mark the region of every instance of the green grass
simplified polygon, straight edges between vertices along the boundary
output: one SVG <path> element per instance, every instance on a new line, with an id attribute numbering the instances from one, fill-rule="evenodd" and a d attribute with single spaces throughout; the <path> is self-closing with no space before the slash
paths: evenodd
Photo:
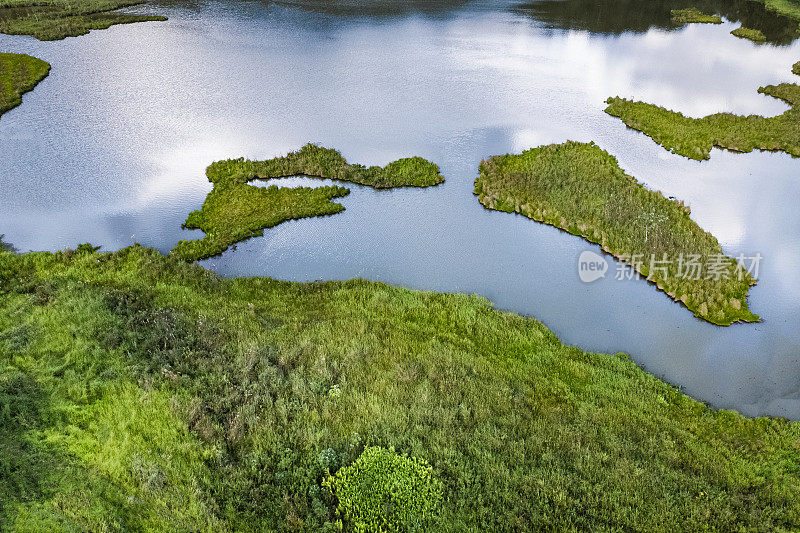
<path id="1" fill-rule="evenodd" d="M 685 9 L 681 9 L 671 10 L 672 22 L 676 24 L 701 23 L 721 24 L 723 19 L 718 15 L 704 13 L 696 8 L 687 8 Z"/>
<path id="2" fill-rule="evenodd" d="M 698 317 L 718 325 L 757 321 L 758 317 L 747 308 L 747 292 L 755 282 L 748 273 L 736 271 L 736 260 L 724 256 L 717 240 L 691 220 L 688 208 L 681 202 L 667 199 L 660 192 L 648 190 L 620 168 L 616 159 L 593 143 L 567 142 L 528 150 L 519 155 L 494 156 L 481 163 L 479 176 L 475 183 L 475 193 L 481 203 L 487 208 L 521 215 L 557 227 L 601 246 L 605 251 L 630 264 L 641 274 L 676 301 L 680 301 Z M 680 264 L 680 256 L 687 260 L 692 256 L 702 267 L 702 271 L 688 270 L 688 263 Z M 719 265 L 720 276 L 710 270 L 712 262 Z M 653 257 L 657 260 L 667 259 L 668 264 L 651 262 Z"/>
<path id="3" fill-rule="evenodd" d="M 651 104 L 633 101 L 618 97 L 608 99 L 606 113 L 619 118 L 629 127 L 642 132 L 671 152 L 696 160 L 709 159 L 712 148 L 717 147 L 739 152 L 750 152 L 754 150 L 783 151 L 795 157 L 800 157 L 800 85 L 785 83 L 758 88 L 758 92 L 784 101 L 792 107 L 781 115 L 774 117 L 764 117 L 755 115 L 741 116 L 728 113 L 720 113 L 697 119 Z"/>
<path id="4" fill-rule="evenodd" d="M 298 151 L 266 161 L 254 161 L 239 159 L 215 162 L 207 168 L 207 177 L 214 185 L 200 210 L 190 213 L 183 227 L 203 230 L 206 234 L 202 240 L 181 240 L 171 252 L 187 261 L 200 260 L 220 254 L 233 244 L 263 234 L 263 230 L 293 219 L 337 214 L 345 209 L 331 200 L 348 195 L 350 190 L 337 186 L 313 188 L 309 187 L 283 188 L 272 186 L 265 188 L 248 185 L 250 181 L 301 175 L 345 181 L 381 189 L 396 187 L 425 187 L 439 184 L 444 181 L 436 165 L 418 157 L 401 159 L 383 167 L 348 164 L 338 151 L 308 144 Z"/>
<path id="5" fill-rule="evenodd" d="M 444 495 L 429 531 L 793 531 L 800 527 L 800 424 L 772 418 L 748 419 L 732 412 L 711 410 L 637 367 L 626 356 L 589 353 L 564 345 L 537 320 L 499 311 L 479 297 L 413 291 L 361 280 L 300 284 L 262 278 L 222 279 L 201 267 L 139 247 L 101 254 L 84 245 L 78 252 L 0 254 L 0 522 L 16 532 L 49 530 L 210 531 L 337 530 L 339 500 L 325 487 L 326 478 L 355 463 L 365 448 L 379 446 L 429 463 Z"/>
<path id="6" fill-rule="evenodd" d="M 797 0 L 757 0 L 766 5 L 767 8 L 780 14 L 794 19 L 800 21 L 800 2 Z"/>
<path id="7" fill-rule="evenodd" d="M 106 29 L 113 25 L 149 21 L 163 21 L 167 19 L 161 16 L 137 15 L 114 12 L 118 9 L 143 4 L 144 0 L 83 0 L 75 2 L 68 0 L 0 0 L 0 33 L 15 35 L 31 35 L 38 39 L 46 41 L 63 39 L 67 37 L 84 35 L 95 29 Z"/>
<path id="8" fill-rule="evenodd" d="M 800 61 L 793 65 L 792 72 L 796 75 L 800 76 Z"/>
<path id="9" fill-rule="evenodd" d="M 731 34 L 737 37 L 749 40 L 759 44 L 765 43 L 767 39 L 763 32 L 759 30 L 743 27 L 741 27 L 731 31 Z"/>
<path id="10" fill-rule="evenodd" d="M 0 53 L 0 116 L 22 103 L 22 95 L 33 90 L 38 83 L 48 76 L 51 67 L 46 61 L 23 54 Z"/>

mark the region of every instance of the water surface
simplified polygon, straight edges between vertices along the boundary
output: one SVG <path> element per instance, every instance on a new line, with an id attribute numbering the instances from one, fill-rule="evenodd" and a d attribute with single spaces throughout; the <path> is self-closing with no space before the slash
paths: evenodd
<path id="1" fill-rule="evenodd" d="M 711 161 L 700 163 L 675 156 L 603 112 L 606 97 L 617 95 L 645 100 L 696 116 L 722 111 L 779 115 L 787 106 L 755 92 L 760 85 L 793 81 L 790 66 L 800 58 L 799 43 L 760 46 L 728 35 L 739 23 L 672 28 L 657 21 L 631 25 L 606 18 L 610 31 L 546 15 L 553 2 L 542 2 L 539 10 L 518 2 L 432 2 L 378 3 L 368 11 L 334 8 L 330 2 L 297 1 L 160 3 L 146 10 L 169 16 L 169 22 L 128 25 L 48 44 L 24 37 L 0 36 L 0 49 L 42 57 L 53 65 L 52 74 L 0 122 L 0 233 L 20 250 L 56 250 L 89 241 L 109 251 L 138 242 L 167 252 L 178 240 L 197 234 L 179 229 L 187 213 L 199 207 L 211 187 L 203 173 L 210 162 L 228 157 L 270 158 L 312 141 L 340 149 L 351 162 L 382 165 L 400 157 L 420 155 L 438 163 L 448 181 L 437 189 L 380 191 L 354 186 L 341 215 L 286 223 L 203 263 L 225 275 L 264 275 L 293 280 L 368 278 L 415 288 L 482 294 L 502 308 L 538 317 L 566 342 L 590 350 L 628 353 L 642 366 L 712 405 L 800 419 L 800 214 L 794 206 L 800 191 L 800 161 L 782 154 L 713 152 Z M 579 282 L 576 263 L 580 251 L 596 248 L 577 238 L 517 216 L 484 210 L 471 194 L 479 163 L 484 157 L 567 140 L 594 141 L 617 156 L 623 168 L 649 186 L 690 203 L 695 221 L 718 237 L 728 255 L 761 253 L 765 258 L 749 304 L 764 322 L 723 328 L 703 323 L 643 281 L 614 281 L 613 274 L 591 285 Z"/>

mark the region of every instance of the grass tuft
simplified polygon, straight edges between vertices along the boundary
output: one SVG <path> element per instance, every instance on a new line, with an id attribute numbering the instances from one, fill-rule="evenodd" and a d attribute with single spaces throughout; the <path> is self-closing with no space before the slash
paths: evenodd
<path id="1" fill-rule="evenodd" d="M 749 40 L 758 44 L 766 43 L 767 39 L 763 32 L 759 30 L 743 27 L 741 27 L 731 31 L 731 34 L 737 37 Z"/>
<path id="2" fill-rule="evenodd" d="M 0 116 L 6 112 L 22 104 L 22 95 L 33 90 L 38 83 L 48 76 L 51 66 L 45 61 L 23 54 L 0 53 Z"/>
<path id="3" fill-rule="evenodd" d="M 401 159 L 381 168 L 349 164 L 338 151 L 308 144 L 298 151 L 266 161 L 254 161 L 238 159 L 215 162 L 207 168 L 207 177 L 214 185 L 200 210 L 190 213 L 184 225 L 185 229 L 202 229 L 207 235 L 201 240 L 180 240 L 171 253 L 187 261 L 200 260 L 220 254 L 233 244 L 263 234 L 263 230 L 293 219 L 331 215 L 344 211 L 344 206 L 331 200 L 349 195 L 349 189 L 337 186 L 313 188 L 309 187 L 280 188 L 275 185 L 265 188 L 248 185 L 250 181 L 289 177 L 300 175 L 345 181 L 381 189 L 396 187 L 425 187 L 442 183 L 443 179 L 436 165 L 418 157 Z"/>
<path id="4" fill-rule="evenodd" d="M 599 245 L 607 252 L 624 261 L 676 301 L 681 302 L 699 318 L 718 325 L 729 325 L 735 322 L 751 322 L 759 320 L 747 307 L 747 291 L 756 281 L 746 272 L 737 270 L 738 262 L 724 255 L 717 240 L 691 220 L 688 208 L 681 202 L 665 198 L 661 193 L 649 190 L 623 171 L 614 157 L 594 144 L 568 142 L 528 150 L 519 155 L 494 156 L 481 163 L 479 177 L 475 183 L 475 193 L 482 205 L 490 209 L 519 214 L 562 229 Z M 687 270 L 689 257 L 702 266 Z M 707 271 L 712 265 L 721 272 L 719 276 Z M 667 263 L 653 263 L 653 258 L 659 261 L 666 259 Z M 687 261 L 682 266 L 680 257 Z"/>
<path id="5" fill-rule="evenodd" d="M 719 15 L 704 13 L 696 8 L 687 8 L 685 9 L 679 9 L 671 10 L 672 22 L 676 24 L 702 23 L 721 24 L 722 20 Z"/>
<path id="6" fill-rule="evenodd" d="M 46 41 L 59 40 L 67 37 L 84 35 L 95 29 L 106 29 L 113 25 L 150 21 L 163 21 L 167 19 L 161 16 L 137 15 L 115 12 L 116 9 L 142 4 L 145 0 L 83 0 L 76 2 L 65 0 L 0 0 L 0 33 L 15 35 L 30 35 L 40 40 Z"/>
<path id="7" fill-rule="evenodd" d="M 800 85 L 785 83 L 758 88 L 758 92 L 784 101 L 792 107 L 781 115 L 775 117 L 741 116 L 728 113 L 720 113 L 697 119 L 651 104 L 614 97 L 607 100 L 606 114 L 619 118 L 630 128 L 640 131 L 671 152 L 691 159 L 702 160 L 709 159 L 712 148 L 717 147 L 737 152 L 750 152 L 754 150 L 783 151 L 794 157 L 800 157 Z"/>

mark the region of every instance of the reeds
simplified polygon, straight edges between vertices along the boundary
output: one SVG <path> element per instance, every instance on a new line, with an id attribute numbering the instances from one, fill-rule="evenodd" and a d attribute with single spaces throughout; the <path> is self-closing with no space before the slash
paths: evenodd
<path id="1" fill-rule="evenodd" d="M 475 183 L 475 193 L 482 205 L 490 209 L 520 214 L 537 221 L 552 225 L 599 245 L 602 249 L 625 262 L 673 299 L 682 303 L 699 318 L 718 325 L 757 321 L 758 317 L 747 308 L 747 292 L 755 282 L 749 273 L 741 271 L 734 259 L 724 256 L 717 240 L 698 226 L 690 217 L 690 210 L 681 202 L 665 198 L 661 193 L 647 189 L 620 168 L 615 158 L 592 143 L 568 142 L 564 144 L 538 147 L 516 155 L 494 156 L 481 163 L 479 176 Z M 695 272 L 686 272 L 688 258 L 701 265 L 699 278 L 694 279 Z M 724 273 L 717 280 L 708 277 L 712 268 Z"/>

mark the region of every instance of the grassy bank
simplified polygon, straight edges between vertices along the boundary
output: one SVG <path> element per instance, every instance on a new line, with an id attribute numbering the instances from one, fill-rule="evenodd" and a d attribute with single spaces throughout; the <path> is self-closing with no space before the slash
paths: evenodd
<path id="1" fill-rule="evenodd" d="M 38 83 L 48 76 L 51 66 L 45 61 L 23 54 L 0 53 L 0 116 L 6 112 L 22 104 L 22 95 L 33 90 Z"/>
<path id="2" fill-rule="evenodd" d="M 249 181 L 296 176 L 300 175 L 344 181 L 381 189 L 397 187 L 425 187 L 439 184 L 444 181 L 436 165 L 418 157 L 402 159 L 381 167 L 349 164 L 338 151 L 309 144 L 285 156 L 263 161 L 254 161 L 239 159 L 215 162 L 207 168 L 207 177 L 214 185 L 200 210 L 190 213 L 184 225 L 188 229 L 202 229 L 206 235 L 201 240 L 181 240 L 171 252 L 184 260 L 199 260 L 220 254 L 233 244 L 263 234 L 263 230 L 293 219 L 336 214 L 345 208 L 331 200 L 348 195 L 350 190 L 339 186 L 314 188 L 309 187 L 283 188 L 272 186 L 265 188 L 248 185 Z"/>
<path id="3" fill-rule="evenodd" d="M 731 31 L 731 35 L 741 38 L 749 40 L 758 44 L 766 43 L 767 39 L 763 32 L 758 30 L 744 27 L 741 27 Z"/>
<path id="4" fill-rule="evenodd" d="M 536 320 L 497 311 L 481 298 L 412 291 L 364 281 L 299 284 L 261 278 L 224 280 L 196 266 L 138 247 L 102 255 L 85 246 L 74 252 L 0 256 L 0 522 L 18 531 L 61 530 L 257 531 L 338 529 L 336 509 L 375 499 L 347 489 L 346 481 L 363 468 L 362 451 L 376 445 L 431 466 L 428 493 L 414 492 L 414 485 L 397 485 L 405 505 L 422 505 L 419 496 L 441 497 L 427 531 L 485 530 L 700 531 L 795 530 L 800 527 L 800 425 L 777 419 L 748 419 L 731 412 L 711 410 L 638 368 L 625 356 L 587 353 L 564 345 Z M 402 472 L 380 470 L 374 480 L 429 476 L 401 464 Z M 363 514 L 392 513 L 393 505 L 359 510 Z"/>
<path id="5" fill-rule="evenodd" d="M 106 29 L 113 25 L 149 21 L 164 21 L 166 17 L 146 15 L 137 15 L 114 12 L 118 9 L 142 4 L 144 0 L 83 0 L 76 2 L 65 0 L 0 0 L 0 33 L 16 35 L 30 35 L 41 40 L 57 40 L 72 36 L 84 35 L 95 29 Z"/>
<path id="6" fill-rule="evenodd" d="M 681 302 L 698 317 L 718 325 L 729 325 L 734 322 L 759 320 L 747 307 L 747 292 L 755 282 L 746 272 L 739 275 L 736 261 L 723 255 L 718 241 L 691 221 L 688 209 L 680 202 L 666 198 L 658 192 L 648 190 L 620 168 L 615 158 L 592 143 L 588 144 L 569 142 L 561 145 L 550 145 L 528 150 L 519 155 L 495 156 L 481 163 L 479 177 L 475 183 L 475 193 L 486 208 L 522 215 L 559 228 L 598 244 L 607 252 L 624 261 L 674 299 Z M 700 266 L 689 272 L 689 257 Z M 720 275 L 709 278 L 711 268 L 719 269 Z"/>
<path id="7" fill-rule="evenodd" d="M 721 24 L 723 19 L 718 15 L 705 13 L 695 8 L 687 8 L 681 9 L 671 10 L 672 22 L 676 24 L 701 23 Z"/>
<path id="8" fill-rule="evenodd" d="M 783 151 L 795 157 L 800 157 L 800 85 L 784 83 L 776 86 L 772 85 L 759 88 L 759 93 L 781 99 L 792 107 L 784 113 L 776 117 L 742 116 L 726 113 L 720 113 L 697 119 L 651 104 L 633 101 L 618 97 L 608 99 L 606 113 L 619 118 L 629 127 L 642 132 L 673 153 L 697 160 L 709 159 L 712 147 L 717 147 L 739 152 L 750 152 L 754 150 Z"/>

